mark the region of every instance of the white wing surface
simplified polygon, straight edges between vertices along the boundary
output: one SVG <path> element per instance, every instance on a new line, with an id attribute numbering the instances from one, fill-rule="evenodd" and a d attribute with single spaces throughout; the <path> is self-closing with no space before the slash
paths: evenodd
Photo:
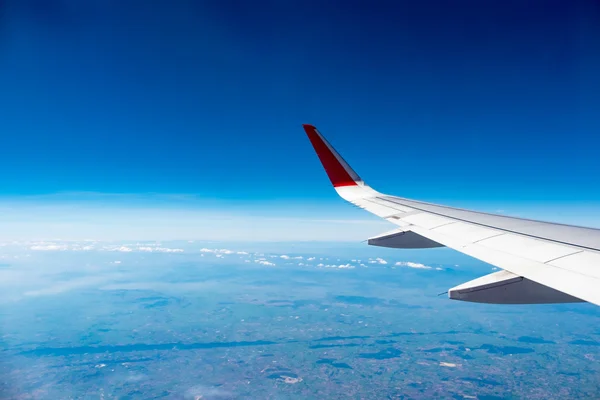
<path id="1" fill-rule="evenodd" d="M 577 302 L 585 301 L 600 305 L 600 230 L 588 228 L 530 220 L 467 210 L 439 205 L 382 194 L 369 187 L 361 179 L 317 130 L 313 125 L 303 126 L 337 193 L 347 201 L 397 225 L 397 229 L 369 239 L 369 245 L 398 248 L 426 248 L 446 246 L 498 267 L 502 270 L 452 288 L 448 292 L 451 299 L 478 302 L 512 304 Z"/>

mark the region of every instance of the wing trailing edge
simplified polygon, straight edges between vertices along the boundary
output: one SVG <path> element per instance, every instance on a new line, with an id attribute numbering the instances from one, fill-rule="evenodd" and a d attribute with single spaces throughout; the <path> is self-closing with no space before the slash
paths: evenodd
<path id="1" fill-rule="evenodd" d="M 406 229 L 399 228 L 394 230 L 372 237 L 367 240 L 368 245 L 374 246 L 391 248 L 412 249 L 432 248 L 441 247 L 445 247 L 445 246 L 432 240 Z"/>
<path id="2" fill-rule="evenodd" d="M 575 297 L 523 277 L 504 270 L 500 270 L 452 288 L 447 292 L 450 299 L 472 302 L 496 304 L 542 304 L 583 302 L 584 300 Z"/>

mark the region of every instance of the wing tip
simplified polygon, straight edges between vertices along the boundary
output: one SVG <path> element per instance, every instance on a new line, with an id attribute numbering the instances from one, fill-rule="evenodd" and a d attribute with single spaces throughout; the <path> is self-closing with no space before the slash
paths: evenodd
<path id="1" fill-rule="evenodd" d="M 310 124 L 303 124 L 303 127 L 309 139 L 334 187 L 347 186 L 356 186 L 361 180 L 360 178 L 343 159 L 318 131 L 314 125 Z"/>

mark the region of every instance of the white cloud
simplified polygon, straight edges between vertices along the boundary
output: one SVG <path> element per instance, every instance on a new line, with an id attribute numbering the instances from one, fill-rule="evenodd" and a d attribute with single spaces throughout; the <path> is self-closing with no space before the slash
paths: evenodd
<path id="1" fill-rule="evenodd" d="M 315 259 L 315 257 L 311 257 L 307 258 L 307 261 L 314 261 Z"/>
<path id="2" fill-rule="evenodd" d="M 280 258 L 288 260 L 289 259 L 291 258 L 287 255 L 280 255 Z"/>
<path id="3" fill-rule="evenodd" d="M 80 243 L 67 241 L 59 242 L 45 242 L 33 242 L 29 249 L 36 251 L 87 251 L 94 250 L 96 247 L 90 244 L 84 245 Z M 170 248 L 158 246 L 145 245 L 136 247 L 129 245 L 104 245 L 98 248 L 99 251 L 133 252 L 137 251 L 144 252 L 178 253 L 183 252 L 183 249 L 175 248 Z"/>
<path id="4" fill-rule="evenodd" d="M 38 251 L 64 251 L 69 249 L 69 246 L 64 244 L 59 245 L 57 244 L 47 244 L 45 245 L 35 245 L 30 247 L 31 250 Z"/>
<path id="5" fill-rule="evenodd" d="M 273 263 L 265 260 L 255 260 L 255 262 L 260 264 L 262 265 L 269 266 L 273 266 L 277 265 Z"/>
<path id="6" fill-rule="evenodd" d="M 167 253 L 179 253 L 184 252 L 184 250 L 179 248 L 170 248 L 158 247 L 160 248 L 155 248 L 155 251 Z"/>
<path id="7" fill-rule="evenodd" d="M 227 249 L 213 249 L 204 248 L 200 249 L 201 254 L 202 253 L 210 253 L 221 254 L 225 254 L 229 255 L 230 254 L 234 254 L 235 252 L 231 250 Z M 238 254 L 241 254 L 239 251 Z"/>
<path id="8" fill-rule="evenodd" d="M 132 249 L 126 246 L 122 246 L 115 249 L 111 249 L 114 251 L 125 252 L 132 252 Z"/>
<path id="9" fill-rule="evenodd" d="M 412 268 L 419 269 L 433 269 L 433 267 L 425 265 L 420 263 L 410 262 L 398 262 L 394 265 L 399 266 Z"/>
<path id="10" fill-rule="evenodd" d="M 169 248 L 157 246 L 146 245 L 142 246 L 120 245 L 111 245 L 107 246 L 103 246 L 100 250 L 122 252 L 128 252 L 126 253 L 135 252 L 148 252 L 171 253 L 180 253 L 184 251 L 183 249 L 173 248 Z"/>
<path id="11" fill-rule="evenodd" d="M 185 251 L 183 249 L 175 248 L 155 247 L 146 246 L 142 246 L 137 248 L 138 251 L 146 252 L 150 252 L 171 253 L 180 253 Z"/>
<path id="12" fill-rule="evenodd" d="M 321 264 L 317 266 L 322 266 L 326 268 L 330 268 L 347 269 L 354 269 L 355 267 L 354 265 L 348 264 L 341 264 L 339 265 L 335 264 L 331 264 L 325 265 Z"/>

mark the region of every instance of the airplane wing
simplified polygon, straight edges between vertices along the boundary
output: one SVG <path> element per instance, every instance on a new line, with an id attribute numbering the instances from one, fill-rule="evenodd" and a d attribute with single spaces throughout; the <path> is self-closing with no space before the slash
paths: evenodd
<path id="1" fill-rule="evenodd" d="M 303 126 L 330 180 L 338 194 L 349 202 L 397 225 L 397 229 L 369 239 L 369 245 L 396 248 L 416 248 L 449 247 L 497 267 L 501 270 L 449 289 L 448 295 L 451 299 L 476 302 L 503 304 L 563 303 L 586 301 L 600 306 L 600 230 L 596 229 L 517 218 L 444 206 L 382 194 L 369 187 L 343 159 L 313 125 Z"/>

